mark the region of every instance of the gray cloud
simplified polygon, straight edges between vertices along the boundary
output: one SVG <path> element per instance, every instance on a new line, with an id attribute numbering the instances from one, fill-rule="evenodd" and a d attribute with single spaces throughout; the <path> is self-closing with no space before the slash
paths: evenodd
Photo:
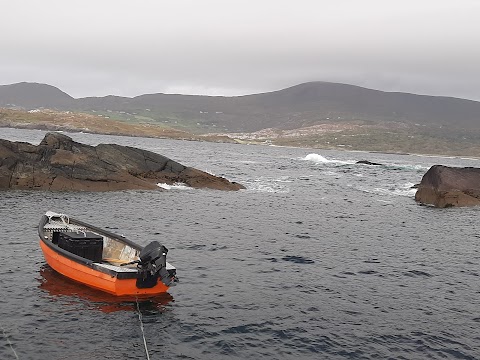
<path id="1" fill-rule="evenodd" d="M 477 45 L 480 41 L 480 2 L 473 0 L 402 0 L 283 1 L 221 0 L 185 1 L 140 0 L 136 2 L 117 0 L 72 0 L 67 2 L 58 0 L 9 0 L 3 6 L 6 15 L 0 24 L 0 48 L 0 84 L 24 81 L 51 83 L 75 97 L 113 94 L 129 96 L 157 92 L 234 95 L 275 90 L 302 82 L 319 80 L 348 83 L 384 90 L 462 97 L 480 100 L 479 74 L 480 51 Z"/>

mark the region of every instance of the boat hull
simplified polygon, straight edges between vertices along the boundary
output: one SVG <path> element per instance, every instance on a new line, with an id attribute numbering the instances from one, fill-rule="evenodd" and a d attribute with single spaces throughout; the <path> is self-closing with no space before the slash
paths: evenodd
<path id="1" fill-rule="evenodd" d="M 49 246 L 40 238 L 40 245 L 46 261 L 51 268 L 68 278 L 88 286 L 111 294 L 117 296 L 132 296 L 145 297 L 157 295 L 166 292 L 170 288 L 160 281 L 153 287 L 149 288 L 138 288 L 136 284 L 136 279 L 120 279 L 115 276 L 96 270 L 92 267 L 80 263 L 68 258 L 57 252 L 53 248 Z"/>

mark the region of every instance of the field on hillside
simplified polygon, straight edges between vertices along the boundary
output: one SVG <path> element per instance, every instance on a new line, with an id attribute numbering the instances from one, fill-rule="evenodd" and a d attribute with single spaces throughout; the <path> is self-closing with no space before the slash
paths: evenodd
<path id="1" fill-rule="evenodd" d="M 402 123 L 362 121 L 326 122 L 322 124 L 291 130 L 267 129 L 251 133 L 230 133 L 213 128 L 212 132 L 200 135 L 188 130 L 191 124 L 185 124 L 180 120 L 169 123 L 153 122 L 140 116 L 132 118 L 127 114 L 118 118 L 112 118 L 102 113 L 94 114 L 81 113 L 68 111 L 34 110 L 29 111 L 0 108 L 0 127 L 6 127 L 74 132 L 83 132 L 105 134 L 220 142 L 233 142 L 311 148 L 354 150 L 395 153 L 432 154 L 454 156 L 480 157 L 480 131 L 475 131 L 435 125 L 410 125 Z"/>

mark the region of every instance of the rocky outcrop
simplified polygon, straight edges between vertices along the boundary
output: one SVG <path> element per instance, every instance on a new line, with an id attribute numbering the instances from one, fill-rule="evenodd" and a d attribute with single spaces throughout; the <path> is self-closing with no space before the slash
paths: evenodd
<path id="1" fill-rule="evenodd" d="M 422 179 L 415 196 L 415 200 L 420 203 L 442 208 L 448 207 L 469 206 L 480 205 L 480 168 L 474 168 L 470 167 L 464 168 L 457 168 L 438 165 L 433 165 L 425 174 Z"/>
<path id="2" fill-rule="evenodd" d="M 94 147 L 76 142 L 66 135 L 58 133 L 48 133 L 38 146 L 22 142 L 12 142 L 0 139 L 0 189 L 34 189 L 60 191 L 108 191 L 132 189 L 159 189 L 156 183 L 183 183 L 194 188 L 206 188 L 222 190 L 235 190 L 244 189 L 242 185 L 227 180 L 181 164 L 161 155 L 145 150 L 112 144 L 101 144 Z"/>
<path id="3" fill-rule="evenodd" d="M 373 162 L 366 160 L 359 160 L 361 161 L 357 161 L 356 164 L 361 164 L 375 166 L 382 166 L 382 164 Z"/>

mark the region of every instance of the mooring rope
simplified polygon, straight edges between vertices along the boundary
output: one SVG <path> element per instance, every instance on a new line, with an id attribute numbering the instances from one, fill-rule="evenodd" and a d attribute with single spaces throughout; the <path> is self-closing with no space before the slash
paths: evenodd
<path id="1" fill-rule="evenodd" d="M 147 360 L 150 360 L 149 354 L 146 341 L 144 332 L 144 328 L 143 324 L 142 317 L 139 306 L 138 298 L 136 298 L 136 303 L 140 325 L 141 330 L 143 339 L 144 346 L 146 354 Z"/>
<path id="2" fill-rule="evenodd" d="M 0 323 L 1 330 L 2 328 L 3 335 L 6 339 L 10 347 L 14 354 L 16 359 L 19 360 L 19 358 L 14 348 L 13 349 L 13 345 L 9 339 L 9 338 L 6 333 L 5 330 L 1 324 Z"/>

